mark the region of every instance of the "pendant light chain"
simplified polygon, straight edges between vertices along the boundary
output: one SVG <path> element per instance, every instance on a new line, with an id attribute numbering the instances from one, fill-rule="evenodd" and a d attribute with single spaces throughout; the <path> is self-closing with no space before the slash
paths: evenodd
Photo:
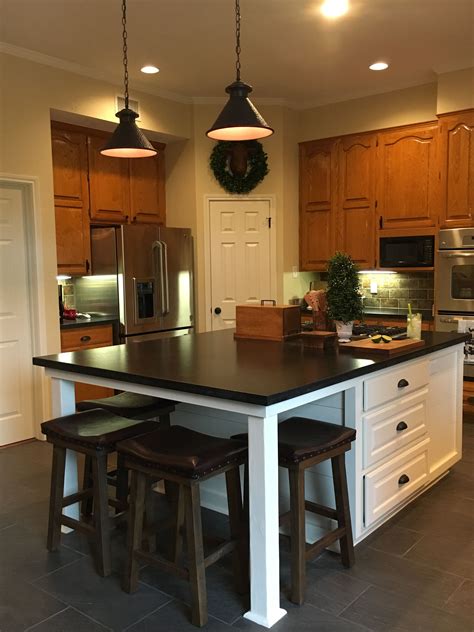
<path id="1" fill-rule="evenodd" d="M 123 29 L 122 33 L 123 41 L 123 56 L 124 78 L 124 90 L 125 108 L 128 109 L 129 105 L 128 72 L 128 56 L 127 37 L 128 37 L 126 25 L 127 23 L 127 17 L 126 13 L 127 9 L 126 4 L 126 0 L 122 0 L 122 23 Z"/>
<path id="2" fill-rule="evenodd" d="M 236 80 L 240 82 L 240 72 L 241 68 L 240 57 L 241 50 L 240 41 L 240 28 L 241 24 L 240 7 L 240 0 L 236 0 L 235 4 L 236 20 L 236 50 L 235 48 L 236 56 Z"/>

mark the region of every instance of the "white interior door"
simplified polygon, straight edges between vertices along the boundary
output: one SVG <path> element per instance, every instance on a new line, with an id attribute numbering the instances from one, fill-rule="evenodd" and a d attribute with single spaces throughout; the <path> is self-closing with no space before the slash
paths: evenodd
<path id="1" fill-rule="evenodd" d="M 23 193 L 16 188 L 0 187 L 0 418 L 0 446 L 34 437 L 33 410 L 33 377 L 30 317 L 28 294 L 29 290 Z"/>
<path id="2" fill-rule="evenodd" d="M 237 304 L 259 304 L 261 299 L 271 299 L 271 278 L 270 237 L 271 224 L 269 220 L 271 209 L 269 200 L 218 200 L 210 201 L 211 290 L 212 330 L 235 327 L 235 308 Z"/>

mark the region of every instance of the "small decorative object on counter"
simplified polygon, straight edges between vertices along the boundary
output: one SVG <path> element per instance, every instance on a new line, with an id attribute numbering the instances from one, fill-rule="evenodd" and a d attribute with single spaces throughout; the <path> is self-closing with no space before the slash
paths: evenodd
<path id="1" fill-rule="evenodd" d="M 328 284 L 326 294 L 328 307 L 327 311 L 329 317 L 335 321 L 337 333 L 340 341 L 349 341 L 352 334 L 353 321 L 362 319 L 363 315 L 363 305 L 360 290 L 358 271 L 356 266 L 349 255 L 341 252 L 337 252 L 328 262 Z"/>
<path id="2" fill-rule="evenodd" d="M 408 306 L 407 325 L 407 337 L 413 339 L 421 340 L 421 335 L 422 315 L 419 313 L 412 313 L 411 305 L 409 302 Z"/>
<path id="3" fill-rule="evenodd" d="M 234 336 L 236 338 L 246 338 L 251 339 L 281 341 L 298 336 L 301 330 L 301 314 L 299 305 L 277 305 L 275 300 L 262 300 L 260 305 L 250 304 L 236 306 L 236 330 Z"/>
<path id="4" fill-rule="evenodd" d="M 314 290 L 310 289 L 305 295 L 305 301 L 312 308 L 313 329 L 317 331 L 324 331 L 328 329 L 327 316 L 327 305 L 326 292 L 323 290 Z"/>

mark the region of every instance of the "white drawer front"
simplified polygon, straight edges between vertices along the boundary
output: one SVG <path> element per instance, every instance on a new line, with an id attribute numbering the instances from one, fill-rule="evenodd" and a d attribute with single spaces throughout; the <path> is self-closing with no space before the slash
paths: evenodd
<path id="1" fill-rule="evenodd" d="M 367 414 L 363 418 L 364 467 L 368 467 L 394 453 L 401 448 L 416 440 L 420 439 L 426 432 L 426 400 L 429 390 L 425 388 L 412 395 L 396 401 L 372 413 Z"/>
<path id="2" fill-rule="evenodd" d="M 364 381 L 364 410 L 369 410 L 373 408 L 384 404 L 390 401 L 404 396 L 428 384 L 429 380 L 429 361 L 423 361 L 415 364 L 398 368 Z"/>
<path id="3" fill-rule="evenodd" d="M 426 439 L 417 446 L 370 473 L 364 476 L 365 496 L 365 525 L 369 526 L 406 499 L 426 483 L 428 478 L 428 455 L 427 450 L 430 439 Z"/>

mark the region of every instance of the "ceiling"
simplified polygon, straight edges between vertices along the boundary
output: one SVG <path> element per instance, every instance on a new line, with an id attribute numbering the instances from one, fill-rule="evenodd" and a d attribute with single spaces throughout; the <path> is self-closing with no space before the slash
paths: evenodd
<path id="1" fill-rule="evenodd" d="M 350 11 L 335 21 L 324 18 L 319 11 L 321 0 L 241 0 L 242 26 L 242 79 L 254 86 L 254 99 L 276 99 L 301 107 L 334 102 L 435 81 L 436 73 L 474 66 L 474 0 L 350 0 Z M 131 87 L 157 94 L 170 94 L 180 99 L 223 97 L 225 86 L 234 80 L 234 0 L 128 0 L 129 59 Z M 8 44 L 56 58 L 45 61 L 120 83 L 121 74 L 121 0 L 0 0 L 1 14 L 0 40 Z M 160 66 L 160 74 L 146 77 L 138 69 L 147 62 Z M 381 59 L 391 62 L 390 68 L 382 72 L 369 71 L 368 64 Z"/>

